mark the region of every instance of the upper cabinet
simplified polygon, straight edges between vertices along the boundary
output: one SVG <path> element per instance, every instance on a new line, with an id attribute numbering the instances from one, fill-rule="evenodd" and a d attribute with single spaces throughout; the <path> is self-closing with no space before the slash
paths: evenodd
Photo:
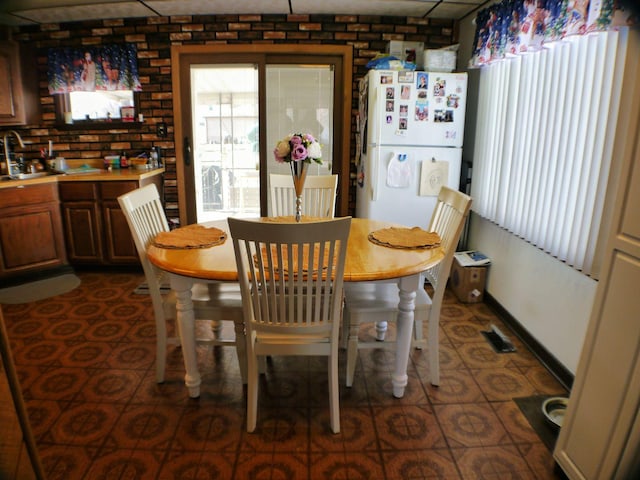
<path id="1" fill-rule="evenodd" d="M 0 126 L 40 124 L 40 107 L 37 76 L 37 66 L 35 62 L 35 55 L 27 52 L 17 41 L 0 41 L 0 93 Z"/>

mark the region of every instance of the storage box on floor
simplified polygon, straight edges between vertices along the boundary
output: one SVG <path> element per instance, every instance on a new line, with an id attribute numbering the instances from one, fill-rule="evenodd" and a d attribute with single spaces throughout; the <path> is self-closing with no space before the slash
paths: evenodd
<path id="1" fill-rule="evenodd" d="M 489 263 L 472 265 L 463 265 L 459 257 L 454 257 L 449 282 L 451 288 L 458 300 L 463 303 L 478 303 L 483 302 L 487 271 L 489 267 Z"/>

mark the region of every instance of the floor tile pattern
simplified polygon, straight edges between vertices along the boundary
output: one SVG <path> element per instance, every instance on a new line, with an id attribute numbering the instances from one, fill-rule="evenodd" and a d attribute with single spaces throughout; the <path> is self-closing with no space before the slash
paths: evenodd
<path id="1" fill-rule="evenodd" d="M 82 285 L 66 294 L 33 303 L 2 306 L 14 356 L 38 449 L 49 480 L 101 479 L 251 479 L 450 480 L 561 479 L 551 455 L 512 399 L 533 395 L 566 395 L 566 391 L 513 334 L 516 353 L 496 354 L 480 332 L 495 323 L 505 332 L 510 331 L 486 304 L 460 304 L 448 290 L 441 316 L 441 385 L 433 388 L 428 379 L 428 350 L 414 350 L 410 357 L 408 385 L 403 399 L 393 398 L 391 379 L 394 351 L 377 349 L 360 351 L 353 387 L 346 388 L 341 370 L 341 434 L 330 433 L 325 359 L 270 358 L 260 386 L 257 431 L 250 435 L 245 432 L 245 395 L 233 347 L 197 347 L 203 381 L 200 399 L 189 399 L 183 380 L 184 372 L 180 347 L 169 347 L 165 383 L 156 385 L 154 369 L 154 325 L 150 297 L 132 293 L 144 279 L 140 272 L 78 272 Z M 197 326 L 206 333 L 208 323 Z"/>

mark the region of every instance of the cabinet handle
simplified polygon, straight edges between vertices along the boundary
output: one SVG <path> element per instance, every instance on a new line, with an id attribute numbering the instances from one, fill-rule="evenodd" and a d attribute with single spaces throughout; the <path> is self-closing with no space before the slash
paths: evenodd
<path id="1" fill-rule="evenodd" d="M 184 137 L 183 148 L 183 153 L 185 166 L 190 166 L 191 162 L 191 150 L 190 141 L 189 137 Z"/>

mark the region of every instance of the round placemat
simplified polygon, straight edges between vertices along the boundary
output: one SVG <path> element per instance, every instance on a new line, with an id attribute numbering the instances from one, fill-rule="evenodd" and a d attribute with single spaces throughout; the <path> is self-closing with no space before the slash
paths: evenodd
<path id="1" fill-rule="evenodd" d="M 440 236 L 435 232 L 428 232 L 419 227 L 408 228 L 406 227 L 390 227 L 374 231 L 369 234 L 368 239 L 375 244 L 392 248 L 406 249 L 425 248 L 433 248 L 439 246 L 441 242 Z"/>
<path id="2" fill-rule="evenodd" d="M 181 227 L 171 231 L 165 232 L 160 232 L 154 239 L 152 243 L 157 247 L 169 249 L 180 249 L 205 248 L 222 244 L 226 241 L 227 235 L 224 231 L 215 227 L 206 227 L 202 225 L 188 225 L 190 226 Z"/>

